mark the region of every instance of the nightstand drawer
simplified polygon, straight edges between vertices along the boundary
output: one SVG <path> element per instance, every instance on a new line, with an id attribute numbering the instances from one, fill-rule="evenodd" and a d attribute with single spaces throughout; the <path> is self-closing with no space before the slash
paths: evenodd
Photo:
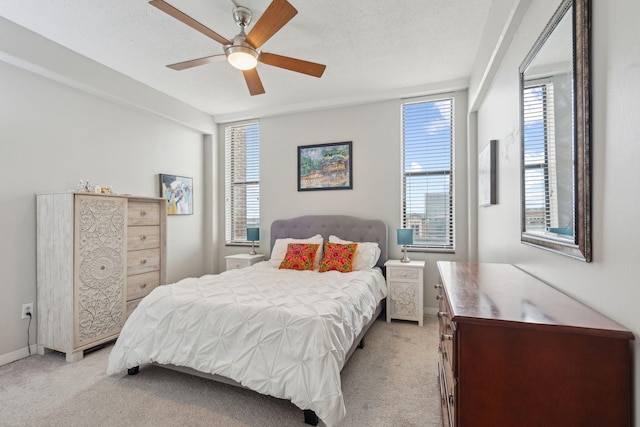
<path id="1" fill-rule="evenodd" d="M 238 269 L 250 266 L 264 260 L 264 254 L 238 254 L 234 255 L 230 255 L 225 257 L 226 263 L 226 270 L 231 270 Z"/>
<path id="2" fill-rule="evenodd" d="M 226 268 L 227 270 L 238 269 L 246 267 L 251 265 L 250 261 L 248 260 L 228 259 L 226 261 Z"/>
<path id="3" fill-rule="evenodd" d="M 419 279 L 420 273 L 419 269 L 414 268 L 410 269 L 406 268 L 393 268 L 388 271 L 388 275 L 391 280 L 410 280 L 415 281 Z"/>

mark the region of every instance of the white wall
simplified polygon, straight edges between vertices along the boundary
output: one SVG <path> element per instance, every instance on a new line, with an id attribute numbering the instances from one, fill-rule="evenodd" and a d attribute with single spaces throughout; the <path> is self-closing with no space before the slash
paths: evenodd
<path id="1" fill-rule="evenodd" d="M 400 227 L 401 207 L 400 144 L 401 122 L 401 100 L 395 100 L 362 105 L 270 117 L 260 119 L 261 145 L 261 252 L 269 254 L 270 225 L 275 219 L 288 218 L 309 214 L 342 214 L 368 218 L 381 219 L 387 223 L 389 230 L 389 257 L 399 259 L 402 250 L 397 246 L 395 230 Z M 297 146 L 304 145 L 338 142 L 353 141 L 353 190 L 342 190 L 297 192 Z M 409 253 L 412 259 L 427 261 L 425 277 L 425 305 L 435 311 L 436 306 L 434 284 L 437 280 L 435 261 L 440 259 L 461 260 L 467 258 L 467 226 L 466 215 L 467 205 L 466 140 L 466 114 L 467 108 L 466 91 L 458 91 L 455 98 L 456 116 L 456 185 L 455 202 L 460 213 L 456 217 L 456 254 L 426 253 Z M 224 266 L 223 257 L 228 254 L 246 252 L 244 248 L 224 247 L 224 213 L 223 209 L 224 195 L 220 195 L 220 222 L 219 227 L 221 247 L 219 265 Z M 219 134 L 220 142 L 220 183 L 224 181 L 222 130 Z"/>
<path id="2" fill-rule="evenodd" d="M 640 3 L 635 0 L 622 0 L 611 2 L 596 0 L 592 6 L 592 186 L 593 263 L 585 263 L 520 243 L 520 203 L 518 99 L 518 67 L 553 13 L 558 2 L 532 2 L 504 59 L 493 83 L 478 111 L 478 151 L 492 139 L 499 139 L 498 177 L 499 205 L 478 209 L 478 252 L 480 261 L 514 263 L 526 271 L 620 323 L 636 334 L 640 333 L 640 317 L 636 306 L 640 298 L 640 264 L 637 259 L 637 243 L 640 239 L 640 228 L 634 225 L 640 213 L 640 193 L 637 188 L 640 177 L 638 162 L 640 155 L 640 127 L 637 120 L 640 107 L 640 35 L 635 17 L 640 16 Z M 635 409 L 640 408 L 640 395 L 637 391 L 640 379 L 640 344 L 635 341 Z"/>
<path id="3" fill-rule="evenodd" d="M 0 152 L 3 176 L 3 207 L 0 211 L 0 267 L 2 274 L 0 281 L 0 365 L 27 355 L 27 320 L 21 320 L 21 304 L 36 301 L 36 193 L 73 190 L 80 179 L 90 179 L 92 183 L 111 186 L 116 192 L 147 196 L 159 195 L 158 173 L 193 176 L 195 185 L 194 215 L 168 217 L 167 277 L 169 281 L 210 272 L 211 262 L 205 262 L 203 254 L 212 242 L 207 242 L 204 231 L 204 145 L 202 132 L 177 123 L 184 120 L 169 120 L 142 108 L 106 99 L 2 61 L 0 54 Z M 105 68 L 100 70 L 102 80 L 115 75 L 115 81 L 124 78 Z M 30 329 L 32 346 L 36 341 L 35 317 Z M 44 55 L 57 47 L 43 43 Z M 1 20 L 0 29 L 4 35 L 9 28 Z M 83 61 L 87 59 L 71 55 L 65 59 Z M 208 136 L 208 145 L 216 143 Z M 151 89 L 143 87 L 142 91 L 146 93 Z M 165 95 L 155 94 L 160 100 Z"/>

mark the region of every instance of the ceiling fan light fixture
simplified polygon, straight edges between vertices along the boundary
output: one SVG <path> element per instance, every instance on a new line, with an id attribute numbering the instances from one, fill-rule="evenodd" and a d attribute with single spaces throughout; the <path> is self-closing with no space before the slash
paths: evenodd
<path id="1" fill-rule="evenodd" d="M 237 69 L 242 70 L 247 70 L 255 68 L 257 66 L 259 54 L 256 50 L 246 46 L 238 45 L 233 45 L 225 48 L 225 53 L 230 64 Z"/>

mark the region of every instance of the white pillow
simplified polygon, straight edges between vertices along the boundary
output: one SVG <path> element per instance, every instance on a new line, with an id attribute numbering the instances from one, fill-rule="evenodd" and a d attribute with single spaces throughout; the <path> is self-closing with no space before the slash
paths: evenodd
<path id="1" fill-rule="evenodd" d="M 316 253 L 314 261 L 314 268 L 315 270 L 319 269 L 319 265 L 322 257 L 324 238 L 319 234 L 306 239 L 297 239 L 291 238 L 277 239 L 271 252 L 269 263 L 274 267 L 279 267 L 286 254 L 288 243 L 304 243 L 319 244 L 319 247 Z"/>
<path id="2" fill-rule="evenodd" d="M 378 243 L 372 242 L 353 242 L 341 239 L 335 235 L 330 235 L 329 240 L 330 243 L 346 244 L 353 243 L 357 243 L 358 245 L 352 267 L 352 271 L 369 270 L 375 266 L 380 256 L 381 252 Z"/>

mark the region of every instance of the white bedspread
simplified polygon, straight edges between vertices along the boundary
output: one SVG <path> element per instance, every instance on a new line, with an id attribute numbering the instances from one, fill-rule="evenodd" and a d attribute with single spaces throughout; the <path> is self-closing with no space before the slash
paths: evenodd
<path id="1" fill-rule="evenodd" d="M 185 279 L 172 285 L 158 287 L 145 297 L 127 321 L 110 355 L 107 373 L 113 374 L 150 362 L 188 367 L 207 373 L 222 375 L 260 393 L 290 400 L 300 408 L 313 410 L 329 426 L 338 424 L 346 414 L 341 388 L 340 373 L 346 354 L 363 327 L 371 318 L 379 301 L 387 295 L 385 281 L 379 270 L 347 273 L 279 270 L 263 262 L 250 267 L 228 271 L 222 274 Z"/>

